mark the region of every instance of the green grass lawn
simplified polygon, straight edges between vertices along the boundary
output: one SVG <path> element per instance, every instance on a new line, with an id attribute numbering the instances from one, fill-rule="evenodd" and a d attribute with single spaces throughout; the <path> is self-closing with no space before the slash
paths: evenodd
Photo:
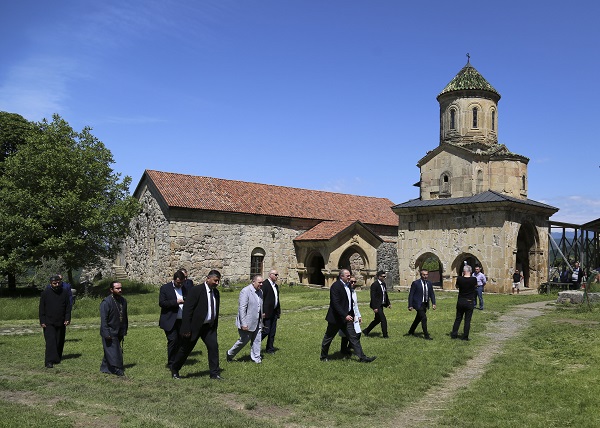
<path id="1" fill-rule="evenodd" d="M 32 333 L 0 336 L 0 426 L 133 427 L 182 427 L 192 426 L 239 427 L 302 426 L 401 426 L 401 421 L 394 422 L 394 415 L 448 376 L 455 367 L 465 364 L 488 339 L 483 334 L 487 324 L 516 304 L 552 298 L 538 295 L 486 295 L 486 310 L 474 312 L 471 342 L 453 341 L 448 336 L 454 317 L 456 294 L 438 292 L 438 310 L 429 312 L 429 324 L 433 342 L 404 336 L 415 315 L 406 309 L 407 292 L 391 293 L 393 309 L 387 311 L 391 339 L 381 340 L 378 327 L 372 337 L 361 339 L 366 354 L 378 356 L 371 365 L 345 359 L 336 353 L 340 342 L 336 338 L 332 345 L 330 362 L 319 362 L 320 345 L 326 326 L 325 317 L 329 292 L 301 287 L 282 287 L 281 298 L 284 312 L 280 320 L 275 346 L 281 350 L 274 355 L 265 355 L 261 366 L 250 362 L 248 346 L 233 363 L 225 363 L 224 354 L 237 338 L 235 319 L 239 286 L 221 293 L 222 298 L 219 338 L 223 383 L 209 380 L 206 350 L 201 340 L 180 373 L 185 378 L 173 382 L 166 367 L 166 338 L 157 325 L 159 311 L 157 287 L 123 287 L 129 303 L 130 326 L 124 347 L 127 378 L 123 379 L 99 373 L 102 349 L 99 333 L 98 307 L 102 296 L 78 298 L 73 314 L 72 326 L 68 327 L 64 361 L 53 369 L 44 369 L 44 341 L 36 319 L 38 297 L 0 298 L 0 332 L 16 327 Z M 509 342 L 506 353 L 495 359 L 484 376 L 458 395 L 439 423 L 443 426 L 597 426 L 594 400 L 600 393 L 596 379 L 599 373 L 600 329 L 594 322 L 599 311 L 558 310 L 535 320 L 532 327 L 521 336 Z M 367 292 L 359 290 L 358 297 L 366 326 L 372 319 Z"/>

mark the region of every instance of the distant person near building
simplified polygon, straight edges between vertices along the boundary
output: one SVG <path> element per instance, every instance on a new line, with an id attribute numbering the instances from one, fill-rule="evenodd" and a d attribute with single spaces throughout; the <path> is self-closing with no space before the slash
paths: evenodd
<path id="1" fill-rule="evenodd" d="M 523 276 L 518 269 L 515 269 L 514 274 L 513 272 L 512 287 L 512 293 L 510 294 L 514 294 L 515 290 L 518 295 L 520 291 L 521 282 L 523 281 Z"/>
<path id="2" fill-rule="evenodd" d="M 583 270 L 580 266 L 580 264 L 577 260 L 574 265 L 573 270 L 571 274 L 571 279 L 570 283 L 571 283 L 570 289 L 573 290 L 577 290 L 581 288 L 581 285 L 584 278 L 584 274 Z"/>
<path id="3" fill-rule="evenodd" d="M 477 297 L 479 301 L 479 305 L 478 310 L 484 310 L 483 293 L 484 289 L 486 282 L 487 284 L 487 279 L 485 275 L 481 270 L 481 266 L 475 266 L 475 272 L 472 276 L 476 278 L 477 282 L 476 293 L 477 291 Z M 471 276 L 470 272 L 468 276 Z"/>

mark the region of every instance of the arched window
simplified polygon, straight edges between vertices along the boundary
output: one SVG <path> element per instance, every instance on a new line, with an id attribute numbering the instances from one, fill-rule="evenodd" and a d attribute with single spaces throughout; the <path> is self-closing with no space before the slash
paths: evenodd
<path id="1" fill-rule="evenodd" d="M 440 197 L 449 197 L 451 194 L 451 176 L 449 172 L 445 172 L 441 174 L 439 181 L 439 193 Z"/>
<path id="2" fill-rule="evenodd" d="M 456 110 L 452 109 L 450 111 L 450 129 L 454 130 L 455 128 L 456 130 Z"/>
<path id="3" fill-rule="evenodd" d="M 491 130 L 494 131 L 495 131 L 495 120 L 496 114 L 495 110 L 492 110 L 491 115 Z"/>
<path id="4" fill-rule="evenodd" d="M 476 193 L 478 194 L 483 192 L 483 172 L 482 170 L 478 170 L 477 172 L 476 185 Z"/>
<path id="5" fill-rule="evenodd" d="M 264 249 L 257 247 L 252 251 L 251 256 L 251 263 L 250 280 L 256 275 L 263 275 L 263 265 L 264 261 L 265 253 Z"/>
<path id="6" fill-rule="evenodd" d="M 478 109 L 479 108 L 475 107 L 472 109 L 473 121 L 472 128 L 478 128 Z"/>
<path id="7" fill-rule="evenodd" d="M 521 189 L 524 190 L 526 190 L 526 177 L 524 174 L 522 177 L 522 181 L 521 185 L 522 185 Z"/>

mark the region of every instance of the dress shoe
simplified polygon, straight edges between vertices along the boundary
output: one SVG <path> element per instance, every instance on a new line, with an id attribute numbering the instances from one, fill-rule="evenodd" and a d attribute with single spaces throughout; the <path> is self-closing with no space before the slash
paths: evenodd
<path id="1" fill-rule="evenodd" d="M 276 351 L 274 350 L 267 350 L 266 353 L 269 354 L 275 354 Z"/>
<path id="2" fill-rule="evenodd" d="M 125 376 L 125 374 L 123 370 L 116 370 L 115 373 L 116 376 L 123 377 Z"/>
<path id="3" fill-rule="evenodd" d="M 52 368 L 54 367 L 53 363 L 46 363 L 45 366 L 47 368 Z"/>
<path id="4" fill-rule="evenodd" d="M 370 332 L 369 332 L 363 330 L 363 332 L 362 332 L 365 337 L 369 337 Z"/>
<path id="5" fill-rule="evenodd" d="M 456 339 L 459 337 L 457 335 L 451 334 L 450 335 L 451 339 Z"/>
<path id="6" fill-rule="evenodd" d="M 468 341 L 470 341 L 470 338 L 466 337 L 462 337 L 461 340 Z"/>
<path id="7" fill-rule="evenodd" d="M 225 379 L 223 378 L 219 375 L 211 375 L 210 378 L 212 380 L 217 380 L 221 381 Z"/>
<path id="8" fill-rule="evenodd" d="M 320 361 L 325 362 L 329 361 L 327 357 L 320 357 Z"/>
<path id="9" fill-rule="evenodd" d="M 231 356 L 227 351 L 226 353 L 226 361 L 228 362 L 232 362 L 233 360 L 233 356 Z"/>
<path id="10" fill-rule="evenodd" d="M 385 339 L 389 339 L 389 335 L 384 335 L 383 338 Z"/>
<path id="11" fill-rule="evenodd" d="M 431 336 L 427 335 L 425 335 L 424 338 L 426 340 L 433 340 L 433 338 Z"/>
<path id="12" fill-rule="evenodd" d="M 178 372 L 176 371 L 172 371 L 172 379 L 181 379 L 181 378 Z"/>
<path id="13" fill-rule="evenodd" d="M 370 357 L 365 356 L 359 360 L 359 362 L 368 363 L 369 363 L 375 360 L 376 358 L 376 356 Z"/>

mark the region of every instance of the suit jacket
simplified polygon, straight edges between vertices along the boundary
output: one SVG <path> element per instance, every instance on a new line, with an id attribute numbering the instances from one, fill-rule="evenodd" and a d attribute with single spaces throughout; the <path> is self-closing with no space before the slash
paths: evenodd
<path id="1" fill-rule="evenodd" d="M 339 279 L 333 283 L 330 289 L 330 305 L 325 319 L 330 323 L 336 324 L 342 329 L 346 324 L 345 319 L 348 314 L 352 314 L 354 312 L 348 310 L 349 306 L 348 297 L 343 283 Z"/>
<path id="2" fill-rule="evenodd" d="M 159 327 L 166 331 L 172 330 L 177 318 L 179 308 L 179 304 L 177 302 L 177 295 L 174 289 L 173 281 L 163 285 L 162 285 L 159 292 L 159 305 L 161 309 L 161 312 L 159 320 Z M 181 288 L 184 299 L 187 297 L 188 289 L 184 284 Z"/>
<path id="3" fill-rule="evenodd" d="M 412 282 L 409 294 L 408 303 L 408 307 L 411 307 L 415 309 L 420 309 L 423 304 L 423 288 L 420 278 Z M 432 284 L 430 281 L 426 280 L 425 282 L 427 287 L 428 297 L 427 308 L 429 308 L 429 300 L 435 305 L 435 296 Z"/>
<path id="4" fill-rule="evenodd" d="M 378 279 L 370 286 L 370 307 L 373 309 L 378 309 L 382 306 L 389 307 L 389 296 L 388 298 L 387 288 L 385 288 L 385 294 L 382 289 Z M 385 305 L 383 305 L 383 301 L 384 295 L 385 295 Z M 383 284 L 385 285 L 385 281 Z"/>
<path id="5" fill-rule="evenodd" d="M 180 334 L 191 333 L 191 340 L 197 340 L 207 315 L 208 311 L 208 298 L 205 283 L 193 287 L 188 293 L 183 309 L 182 322 L 180 330 Z M 218 318 L 220 302 L 220 296 L 218 288 L 212 288 L 215 301 L 215 308 L 214 321 L 211 327 L 216 330 L 218 326 Z"/>
<path id="6" fill-rule="evenodd" d="M 273 316 L 279 317 L 281 312 L 280 303 L 280 295 L 278 295 L 277 305 L 275 307 L 275 294 L 273 288 L 269 279 L 265 279 L 263 283 L 262 289 L 263 295 L 263 308 L 266 318 L 270 318 Z"/>
<path id="7" fill-rule="evenodd" d="M 127 335 L 128 326 L 127 307 L 127 302 L 125 298 L 118 299 L 121 304 L 121 310 L 111 295 L 109 295 L 100 303 L 100 335 L 105 338 L 108 337 L 117 338 Z M 121 312 L 122 314 L 122 322 L 121 319 Z"/>
<path id="8" fill-rule="evenodd" d="M 239 330 L 243 326 L 248 327 L 248 331 L 254 332 L 258 328 L 262 327 L 263 301 L 263 294 L 262 290 L 255 290 L 254 286 L 251 284 L 241 290 L 239 298 L 238 315 L 236 318 L 236 325 Z"/>

